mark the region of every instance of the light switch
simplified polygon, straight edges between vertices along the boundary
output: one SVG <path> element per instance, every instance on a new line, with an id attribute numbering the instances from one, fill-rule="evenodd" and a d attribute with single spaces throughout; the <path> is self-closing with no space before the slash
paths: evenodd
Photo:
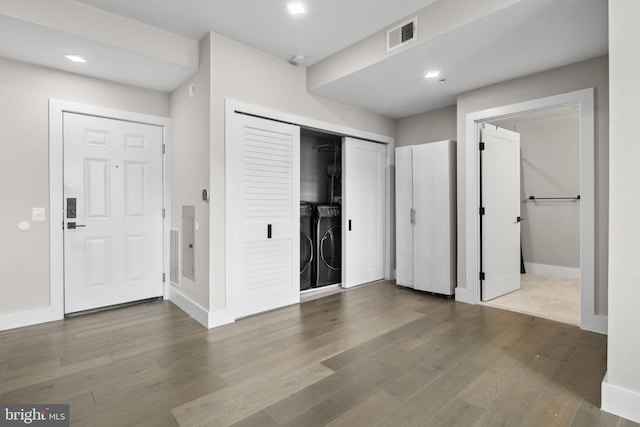
<path id="1" fill-rule="evenodd" d="M 45 221 L 45 208 L 33 208 L 32 211 L 32 220 L 35 221 Z"/>

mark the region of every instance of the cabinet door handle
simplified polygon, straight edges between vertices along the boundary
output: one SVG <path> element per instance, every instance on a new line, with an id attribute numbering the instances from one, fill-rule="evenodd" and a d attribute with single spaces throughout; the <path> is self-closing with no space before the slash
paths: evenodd
<path id="1" fill-rule="evenodd" d="M 416 223 L 416 210 L 412 208 L 411 207 L 410 214 L 410 221 L 412 225 L 415 225 Z"/>
<path id="2" fill-rule="evenodd" d="M 351 231 L 352 229 L 352 221 L 350 218 L 348 221 L 348 231 Z"/>
<path id="3" fill-rule="evenodd" d="M 268 224 L 267 229 L 267 238 L 270 239 L 272 238 L 272 224 Z"/>

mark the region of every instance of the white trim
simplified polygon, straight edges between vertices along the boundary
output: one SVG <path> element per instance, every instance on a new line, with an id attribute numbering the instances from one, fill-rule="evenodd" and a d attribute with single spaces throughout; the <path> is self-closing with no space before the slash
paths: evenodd
<path id="1" fill-rule="evenodd" d="M 58 306 L 53 305 L 48 307 L 30 309 L 23 311 L 8 313 L 0 315 L 0 331 L 49 322 L 63 319 L 63 314 L 59 312 Z"/>
<path id="2" fill-rule="evenodd" d="M 581 268 L 575 268 L 560 266 L 532 263 L 524 262 L 525 268 L 527 273 L 537 274 L 565 278 L 580 279 L 581 275 Z"/>
<path id="3" fill-rule="evenodd" d="M 168 299 L 169 300 L 203 326 L 208 327 L 209 321 L 209 314 L 207 310 L 183 294 L 174 286 L 169 286 Z"/>
<path id="4" fill-rule="evenodd" d="M 602 410 L 619 416 L 635 422 L 640 423 L 640 393 L 614 385 L 608 382 L 608 374 L 606 374 L 602 382 L 601 395 L 601 406 Z"/>
<path id="5" fill-rule="evenodd" d="M 226 113 L 225 122 L 229 114 L 237 111 L 265 118 L 289 123 L 295 125 L 337 135 L 358 138 L 388 144 L 394 144 L 394 138 L 383 135 L 339 125 L 275 110 L 232 100 L 226 98 L 225 107 Z"/>
<path id="6" fill-rule="evenodd" d="M 51 291 L 50 307 L 42 310 L 50 310 L 51 320 L 58 320 L 64 318 L 64 309 L 63 244 L 64 240 L 62 227 L 63 217 L 63 112 L 69 112 L 159 126 L 163 127 L 163 142 L 166 147 L 166 151 L 163 162 L 163 207 L 166 213 L 164 220 L 163 241 L 163 266 L 165 274 L 169 272 L 171 208 L 170 187 L 171 176 L 170 163 L 170 119 L 162 117 L 143 114 L 54 99 L 49 99 L 49 142 L 50 162 L 49 166 L 50 196 L 50 287 Z M 168 280 L 166 280 L 163 293 L 166 299 L 168 290 Z M 42 323 L 41 318 L 35 318 L 30 324 Z"/>
<path id="7" fill-rule="evenodd" d="M 208 323 L 207 328 L 213 328 L 236 322 L 232 311 L 228 310 L 221 310 L 223 311 L 209 312 L 208 317 Z"/>
<path id="8" fill-rule="evenodd" d="M 394 138 L 387 136 L 292 114 L 240 102 L 226 98 L 225 103 L 225 166 L 232 164 L 232 151 L 228 145 L 233 141 L 234 117 L 236 111 L 268 119 L 285 122 L 305 128 L 317 130 L 323 132 L 388 144 L 386 152 L 387 162 L 386 179 L 385 210 L 386 214 L 385 235 L 385 279 L 391 279 L 393 271 L 393 230 L 391 219 L 393 193 L 391 171 L 392 158 L 394 150 Z M 231 285 L 234 279 L 232 262 L 231 257 L 227 256 L 225 262 L 225 289 L 226 301 L 225 310 L 210 313 L 210 317 L 219 314 L 223 320 L 235 319 L 234 295 Z M 226 178 L 225 187 L 226 198 L 225 203 L 226 230 L 232 229 L 228 226 L 234 217 L 234 213 L 230 211 L 230 206 L 235 206 L 232 199 L 236 195 L 230 187 L 230 182 Z M 226 232 L 225 243 L 226 254 L 233 253 L 234 236 Z M 213 265 L 213 250 L 209 264 Z"/>
<path id="9" fill-rule="evenodd" d="M 235 320 L 228 310 L 216 312 L 209 312 L 200 305 L 180 292 L 179 288 L 173 286 L 169 286 L 168 295 L 168 300 L 169 300 L 199 323 L 208 329 L 235 322 Z"/>
<path id="10" fill-rule="evenodd" d="M 478 129 L 479 124 L 491 120 L 563 106 L 580 105 L 580 185 L 581 189 L 580 230 L 581 302 L 581 328 L 601 333 L 607 333 L 607 317 L 595 314 L 595 147 L 594 88 L 589 88 L 572 92 L 470 113 L 465 116 L 466 209 L 464 213 L 466 228 L 466 273 L 465 292 L 458 288 L 456 292 L 456 300 L 475 304 L 480 301 L 479 264 L 479 221 L 478 208 L 479 204 Z"/>

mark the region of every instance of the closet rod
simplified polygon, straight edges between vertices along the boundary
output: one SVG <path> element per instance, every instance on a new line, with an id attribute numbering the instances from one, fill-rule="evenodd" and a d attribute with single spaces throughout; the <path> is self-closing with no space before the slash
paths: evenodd
<path id="1" fill-rule="evenodd" d="M 574 197 L 542 197 L 530 196 L 529 195 L 528 200 L 580 200 L 582 196 L 578 195 Z"/>

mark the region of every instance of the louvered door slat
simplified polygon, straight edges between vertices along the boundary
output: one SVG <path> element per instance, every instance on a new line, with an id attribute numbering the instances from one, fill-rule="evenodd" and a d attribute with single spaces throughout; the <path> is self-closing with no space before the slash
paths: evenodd
<path id="1" fill-rule="evenodd" d="M 299 302 L 299 277 L 297 264 L 299 256 L 299 222 L 298 218 L 299 180 L 299 127 L 247 116 L 239 116 L 235 146 L 241 166 L 235 175 L 239 181 L 238 188 L 240 201 L 240 208 L 237 233 L 242 237 L 242 244 L 238 246 L 239 269 L 235 286 L 237 317 L 244 316 Z"/>

